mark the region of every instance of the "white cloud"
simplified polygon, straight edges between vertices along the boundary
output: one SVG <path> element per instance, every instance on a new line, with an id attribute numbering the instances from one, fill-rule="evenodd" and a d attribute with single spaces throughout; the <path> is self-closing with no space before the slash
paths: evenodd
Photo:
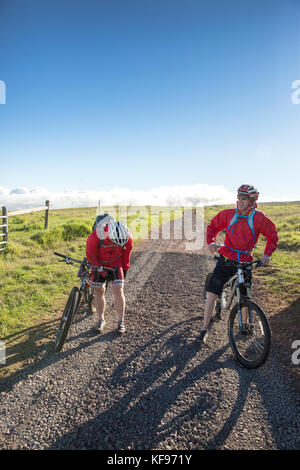
<path id="1" fill-rule="evenodd" d="M 11 190 L 9 194 L 9 195 L 20 194 L 26 194 L 30 191 L 26 188 L 18 188 Z"/>
<path id="2" fill-rule="evenodd" d="M 97 207 L 99 199 L 102 206 L 111 205 L 146 205 L 169 206 L 196 206 L 216 204 L 235 204 L 236 200 L 236 194 L 227 190 L 224 186 L 199 184 L 195 185 L 169 186 L 162 186 L 145 191 L 139 190 L 135 191 L 124 188 L 115 188 L 109 191 L 73 191 L 51 192 L 44 188 L 38 188 L 30 189 L 23 187 L 8 189 L 0 187 L 0 204 L 6 204 L 9 211 L 38 207 L 44 205 L 46 200 L 50 200 L 50 208 L 57 209 L 77 207 Z M 271 201 L 271 198 L 260 198 L 261 201 Z"/>

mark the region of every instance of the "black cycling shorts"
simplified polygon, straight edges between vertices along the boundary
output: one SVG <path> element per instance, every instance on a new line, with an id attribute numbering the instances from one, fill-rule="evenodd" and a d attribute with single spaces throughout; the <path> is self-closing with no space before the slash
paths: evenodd
<path id="1" fill-rule="evenodd" d="M 118 267 L 111 271 L 104 271 L 104 273 L 99 273 L 96 271 L 92 272 L 90 285 L 93 287 L 105 287 L 105 283 L 106 285 L 110 280 L 112 283 L 112 285 L 119 286 L 123 286 L 124 284 L 124 272 L 122 268 L 123 267 Z"/>
<path id="2" fill-rule="evenodd" d="M 231 264 L 226 263 L 226 258 L 221 255 L 217 262 L 207 286 L 207 291 L 215 294 L 219 296 L 221 295 L 223 287 L 225 284 L 237 271 L 236 267 Z M 245 281 L 251 285 L 252 276 L 251 269 L 246 268 L 244 271 Z"/>

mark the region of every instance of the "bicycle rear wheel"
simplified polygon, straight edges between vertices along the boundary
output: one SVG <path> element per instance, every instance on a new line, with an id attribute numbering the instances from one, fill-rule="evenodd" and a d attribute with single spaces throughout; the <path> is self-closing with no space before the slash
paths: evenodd
<path id="1" fill-rule="evenodd" d="M 271 346 L 271 333 L 269 323 L 262 309 L 256 304 L 249 300 L 244 306 L 242 310 L 242 316 L 243 324 L 241 328 L 240 324 L 238 310 L 238 304 L 235 304 L 230 313 L 228 323 L 228 333 L 230 345 L 234 355 L 239 362 L 245 367 L 250 369 L 259 367 L 266 361 L 269 355 Z"/>
<path id="2" fill-rule="evenodd" d="M 60 323 L 58 331 L 56 336 L 55 347 L 55 352 L 60 352 L 62 349 L 67 337 L 73 319 L 78 307 L 80 300 L 80 293 L 78 287 L 73 287 L 67 301 Z"/>

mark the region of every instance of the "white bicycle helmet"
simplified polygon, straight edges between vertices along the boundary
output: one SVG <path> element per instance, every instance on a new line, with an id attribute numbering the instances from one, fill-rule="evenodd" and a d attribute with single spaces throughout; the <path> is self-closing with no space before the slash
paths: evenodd
<path id="1" fill-rule="evenodd" d="M 109 237 L 111 241 L 119 246 L 124 246 L 127 242 L 130 235 L 127 226 L 123 223 L 119 221 L 116 222 L 114 221 L 110 223 L 108 227 L 108 231 Z"/>
<path id="2" fill-rule="evenodd" d="M 106 225 L 111 222 L 115 220 L 114 217 L 109 214 L 104 214 L 103 216 L 99 216 L 96 221 L 96 232 L 99 239 L 101 240 L 105 238 L 105 234 L 104 230 Z"/>

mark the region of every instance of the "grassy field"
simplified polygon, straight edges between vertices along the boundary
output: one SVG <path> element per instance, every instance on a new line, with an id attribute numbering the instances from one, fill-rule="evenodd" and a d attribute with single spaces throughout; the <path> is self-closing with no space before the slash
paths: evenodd
<path id="1" fill-rule="evenodd" d="M 43 348 L 42 344 L 53 339 L 61 312 L 70 289 L 77 281 L 75 268 L 58 262 L 58 258 L 53 255 L 53 250 L 81 259 L 85 254 L 85 241 L 90 232 L 96 216 L 96 207 L 83 209 L 51 210 L 49 218 L 49 228 L 44 231 L 44 213 L 36 213 L 9 217 L 9 243 L 5 250 L 0 253 L 0 338 L 5 341 L 8 367 L 0 369 L 0 379 L 11 375 L 10 367 L 17 369 L 22 368 L 22 361 L 34 356 Z M 257 275 L 271 291 L 273 300 L 295 306 L 293 315 L 290 320 L 290 332 L 299 328 L 299 317 L 296 312 L 300 296 L 300 202 L 295 203 L 260 204 L 259 208 L 277 224 L 279 235 L 279 246 L 272 258 L 271 266 L 266 269 L 257 271 Z M 167 208 L 151 207 L 151 214 L 144 209 L 139 215 L 136 208 L 129 208 L 128 224 L 133 234 L 134 242 L 146 236 L 150 227 L 154 228 L 164 221 L 169 219 L 170 210 Z M 213 216 L 226 206 L 213 206 L 204 208 L 205 221 L 209 222 Z M 259 257 L 263 252 L 265 240 L 261 237 L 254 257 Z M 170 216 L 174 218 L 181 216 L 181 208 L 177 208 Z M 103 207 L 101 212 L 113 213 L 112 208 Z M 286 315 L 281 315 L 282 321 L 285 322 Z"/>

